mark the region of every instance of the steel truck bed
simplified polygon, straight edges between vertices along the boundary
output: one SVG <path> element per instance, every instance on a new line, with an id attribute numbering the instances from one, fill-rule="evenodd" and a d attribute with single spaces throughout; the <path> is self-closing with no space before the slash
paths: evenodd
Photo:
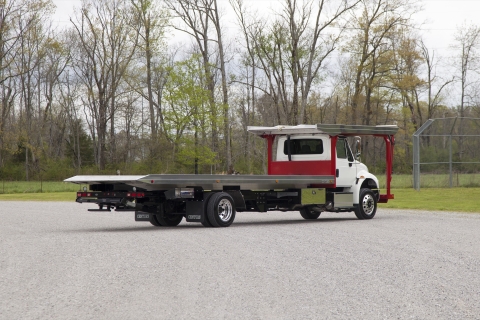
<path id="1" fill-rule="evenodd" d="M 332 187 L 334 183 L 334 176 L 313 176 L 297 175 L 293 176 L 279 175 L 204 175 L 182 174 L 152 174 L 144 176 L 109 176 L 95 175 L 89 176 L 85 175 L 75 176 L 65 180 L 67 182 L 92 185 L 99 184 L 122 184 L 148 191 L 161 190 L 165 190 L 173 188 L 192 187 L 201 187 L 206 190 L 222 190 L 225 188 L 236 187 L 243 190 L 249 189 L 266 190 L 275 189 L 306 188 L 313 186 L 316 187 Z"/>

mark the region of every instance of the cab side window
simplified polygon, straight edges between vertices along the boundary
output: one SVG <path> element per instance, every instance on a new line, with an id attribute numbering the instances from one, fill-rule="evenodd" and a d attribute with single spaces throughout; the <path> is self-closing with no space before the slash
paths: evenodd
<path id="1" fill-rule="evenodd" d="M 290 151 L 291 155 L 306 155 L 319 154 L 323 154 L 324 150 L 323 147 L 323 140 L 319 139 L 290 139 Z M 288 145 L 289 141 L 285 139 L 283 150 L 283 152 L 286 156 L 288 153 Z"/>
<path id="2" fill-rule="evenodd" d="M 337 141 L 336 146 L 337 158 L 344 159 L 348 158 L 347 157 L 347 151 L 345 143 L 345 139 L 341 138 L 338 138 Z"/>
<path id="3" fill-rule="evenodd" d="M 347 152 L 348 161 L 350 162 L 354 162 L 354 157 L 352 152 L 347 141 L 345 139 L 345 143 Z"/>
<path id="4" fill-rule="evenodd" d="M 336 144 L 337 158 L 342 159 L 348 159 L 349 162 L 353 162 L 354 158 L 347 141 L 345 138 L 338 138 Z"/>

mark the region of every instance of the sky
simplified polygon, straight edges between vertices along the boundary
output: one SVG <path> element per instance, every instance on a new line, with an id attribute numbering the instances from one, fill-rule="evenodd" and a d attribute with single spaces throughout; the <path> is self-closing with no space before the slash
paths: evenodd
<path id="1" fill-rule="evenodd" d="M 465 23 L 479 23 L 478 16 L 480 13 L 480 0 L 422 0 L 424 10 L 414 17 L 418 23 L 424 23 L 421 27 L 420 33 L 424 36 L 424 40 L 429 48 L 436 51 L 442 56 L 447 55 L 450 46 L 453 42 L 455 31 L 457 27 Z M 73 15 L 73 9 L 80 6 L 81 0 L 52 0 L 57 8 L 54 17 L 54 21 L 60 26 L 64 26 L 69 24 L 69 17 Z M 263 0 L 247 0 L 251 6 L 263 6 L 267 3 L 275 3 L 275 1 Z M 228 0 L 220 0 L 226 6 L 228 6 Z"/>
<path id="2" fill-rule="evenodd" d="M 414 20 L 420 27 L 418 31 L 430 52 L 434 51 L 435 59 L 439 59 L 444 61 L 448 61 L 446 58 L 450 57 L 455 53 L 451 47 L 454 42 L 454 37 L 458 27 L 467 24 L 475 24 L 480 25 L 480 20 L 477 18 L 480 13 L 480 0 L 420 0 L 423 8 L 420 12 L 414 15 Z M 81 4 L 81 0 L 52 0 L 57 8 L 54 17 L 54 23 L 61 27 L 70 25 L 69 19 L 74 13 L 74 7 L 79 8 Z M 275 3 L 281 0 L 244 0 L 248 7 L 254 11 L 258 11 L 263 14 L 271 9 L 278 9 Z M 448 71 L 448 63 L 444 63 L 443 66 L 439 66 L 439 73 L 444 79 L 451 78 L 451 71 Z M 446 96 L 449 96 L 447 103 L 456 101 L 458 96 L 456 88 L 452 88 L 452 92 Z M 228 0 L 218 0 L 221 6 L 225 8 L 229 8 Z M 231 21 L 236 21 L 232 13 L 231 19 L 227 17 L 228 22 L 230 26 L 226 27 L 227 31 L 231 28 Z M 171 42 L 179 42 L 174 39 L 187 39 L 177 34 Z"/>
<path id="3" fill-rule="evenodd" d="M 480 0 L 423 0 L 423 6 L 424 10 L 417 15 L 418 22 L 425 22 L 421 28 L 421 32 L 424 37 L 426 43 L 429 48 L 439 52 L 443 52 L 449 49 L 449 45 L 453 43 L 454 35 L 458 27 L 464 24 L 479 24 L 478 15 L 480 12 Z"/>

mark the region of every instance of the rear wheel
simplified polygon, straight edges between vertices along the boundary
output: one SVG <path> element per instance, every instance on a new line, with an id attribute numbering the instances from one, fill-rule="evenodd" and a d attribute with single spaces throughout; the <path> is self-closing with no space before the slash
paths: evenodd
<path id="1" fill-rule="evenodd" d="M 303 218 L 307 220 L 312 220 L 316 219 L 320 216 L 321 212 L 317 212 L 312 210 L 308 207 L 304 207 L 300 209 L 300 213 Z"/>
<path id="2" fill-rule="evenodd" d="M 165 227 L 170 227 L 177 226 L 181 222 L 183 218 L 183 214 L 173 214 L 177 212 L 181 212 L 181 209 L 177 208 L 175 203 L 172 201 L 165 201 L 162 206 L 157 209 L 158 214 L 153 215 L 154 219 L 160 226 Z"/>
<path id="3" fill-rule="evenodd" d="M 213 227 L 227 227 L 231 225 L 234 221 L 236 212 L 233 198 L 227 193 L 223 192 L 218 192 L 211 196 L 208 202 L 207 208 L 207 212 L 208 220 Z"/>
<path id="4" fill-rule="evenodd" d="M 183 218 L 183 214 L 173 214 L 170 212 L 175 212 L 175 207 L 170 203 L 164 203 L 163 209 L 159 211 L 159 213 L 158 214 L 154 214 L 150 213 L 151 217 L 150 218 L 150 223 L 155 226 L 160 227 L 169 227 L 176 226 L 181 222 Z"/>
<path id="5" fill-rule="evenodd" d="M 161 227 L 162 226 L 169 227 L 176 226 L 182 221 L 183 217 L 183 215 L 173 214 L 165 214 L 161 215 L 154 215 Z"/>
<path id="6" fill-rule="evenodd" d="M 360 189 L 359 203 L 355 210 L 355 214 L 359 220 L 367 219 L 371 219 L 375 216 L 377 208 L 377 200 L 372 190 L 367 188 Z"/>
<path id="7" fill-rule="evenodd" d="M 154 226 L 159 227 L 161 226 L 156 217 L 156 215 L 150 214 L 150 223 Z"/>
<path id="8" fill-rule="evenodd" d="M 210 193 L 206 195 L 204 199 L 204 221 L 200 223 L 205 227 L 213 227 L 209 220 L 207 212 L 208 208 L 208 202 L 211 197 L 213 194 L 214 193 Z"/>

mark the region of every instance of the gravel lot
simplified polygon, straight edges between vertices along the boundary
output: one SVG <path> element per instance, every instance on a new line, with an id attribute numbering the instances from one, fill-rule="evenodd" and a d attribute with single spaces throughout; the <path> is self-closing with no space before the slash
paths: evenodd
<path id="1" fill-rule="evenodd" d="M 52 202 L 0 202 L 0 319 L 193 319 L 476 319 L 480 319 L 480 214 L 440 213 L 379 209 L 375 220 L 358 221 L 353 214 L 338 214 L 324 213 L 317 221 L 305 221 L 296 213 L 240 213 L 230 228 L 205 228 L 198 224 L 183 222 L 175 228 L 155 228 L 147 222 L 134 222 L 133 213 L 103 213 L 87 212 L 88 204 Z"/>

